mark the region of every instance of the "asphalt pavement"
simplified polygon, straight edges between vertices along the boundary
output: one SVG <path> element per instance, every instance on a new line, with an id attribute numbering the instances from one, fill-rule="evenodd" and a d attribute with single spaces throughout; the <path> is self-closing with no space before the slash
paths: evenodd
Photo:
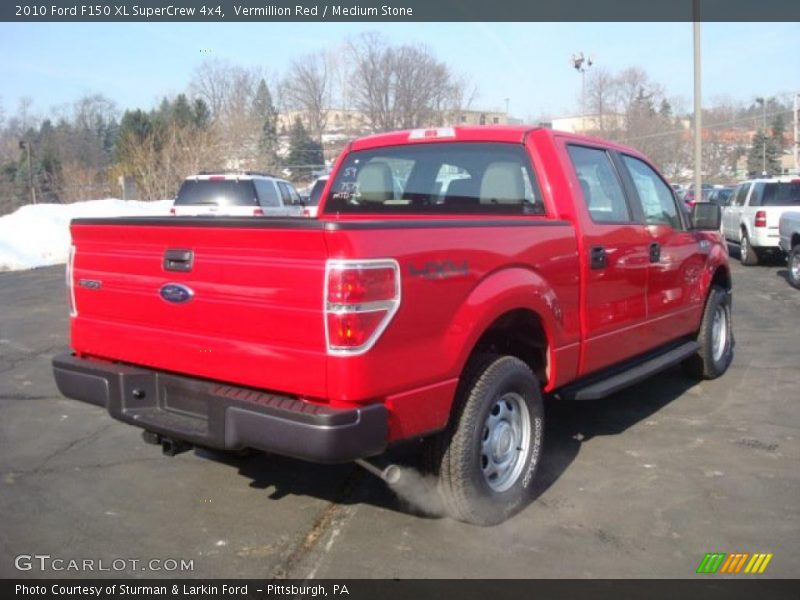
<path id="1" fill-rule="evenodd" d="M 675 368 L 601 402 L 548 403 L 545 451 L 538 478 L 535 501 L 517 516 L 497 527 L 481 528 L 418 513 L 377 479 L 354 465 L 322 466 L 268 455 L 236 456 L 196 449 L 170 458 L 141 440 L 140 430 L 112 420 L 103 409 L 62 398 L 55 388 L 49 361 L 68 346 L 63 267 L 0 274 L 0 577 L 85 577 L 90 576 L 308 578 L 474 578 L 601 577 L 690 578 L 707 552 L 773 553 L 764 577 L 797 577 L 800 572 L 800 368 L 797 349 L 800 326 L 800 293 L 787 284 L 785 266 L 778 264 L 746 268 L 733 261 L 735 358 L 729 372 L 719 380 L 695 383 Z M 25 568 L 28 555 L 49 555 L 64 570 Z M 70 570 L 69 560 L 93 560 L 94 571 Z M 171 560 L 191 562 L 192 570 L 174 571 Z M 413 455 L 398 457 L 413 465 Z"/>

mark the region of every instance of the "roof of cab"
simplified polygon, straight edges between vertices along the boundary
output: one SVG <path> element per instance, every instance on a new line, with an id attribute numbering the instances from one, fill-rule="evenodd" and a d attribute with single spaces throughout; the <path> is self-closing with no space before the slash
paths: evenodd
<path id="1" fill-rule="evenodd" d="M 535 127 L 528 125 L 487 125 L 479 126 L 430 127 L 421 129 L 396 131 L 371 135 L 359 138 L 353 141 L 349 150 L 356 151 L 384 147 L 422 143 L 463 142 L 483 142 L 522 143 L 528 135 L 551 139 L 557 137 L 565 138 L 573 142 L 604 146 L 636 155 L 641 155 L 636 149 L 614 142 L 590 136 L 559 131 L 543 127 Z"/>

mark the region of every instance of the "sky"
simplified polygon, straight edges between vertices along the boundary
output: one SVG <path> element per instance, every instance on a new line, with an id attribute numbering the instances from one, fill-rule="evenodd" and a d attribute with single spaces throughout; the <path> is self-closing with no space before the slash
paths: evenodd
<path id="1" fill-rule="evenodd" d="M 33 114 L 44 116 L 54 107 L 71 103 L 86 93 L 102 93 L 116 102 L 118 109 L 153 107 L 162 97 L 184 92 L 196 67 L 212 56 L 244 66 L 259 66 L 275 76 L 282 74 L 293 59 L 318 50 L 340 47 L 347 38 L 368 31 L 378 32 L 392 43 L 426 44 L 436 56 L 478 88 L 472 108 L 489 110 L 504 109 L 507 97 L 511 115 L 525 119 L 571 115 L 578 112 L 581 82 L 569 58 L 579 50 L 594 57 L 594 67 L 616 72 L 631 66 L 641 67 L 687 110 L 691 108 L 693 90 L 692 23 L 261 23 L 0 23 L 0 105 L 7 115 L 15 113 L 21 97 L 31 97 Z M 800 23 L 703 23 L 702 28 L 703 105 L 723 99 L 751 103 L 756 96 L 789 96 L 800 91 Z"/>

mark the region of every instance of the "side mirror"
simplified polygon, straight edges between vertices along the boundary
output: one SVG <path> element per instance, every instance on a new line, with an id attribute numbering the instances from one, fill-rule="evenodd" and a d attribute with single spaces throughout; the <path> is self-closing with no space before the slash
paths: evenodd
<path id="1" fill-rule="evenodd" d="M 721 209 L 717 204 L 709 202 L 698 202 L 691 208 L 691 218 L 694 230 L 709 230 L 716 231 L 720 229 L 721 223 Z"/>

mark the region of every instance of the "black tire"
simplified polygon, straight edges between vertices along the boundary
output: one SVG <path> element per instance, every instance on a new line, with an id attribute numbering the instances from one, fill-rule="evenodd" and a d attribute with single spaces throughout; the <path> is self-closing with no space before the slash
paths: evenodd
<path id="1" fill-rule="evenodd" d="M 429 468 L 438 476 L 438 489 L 447 514 L 457 520 L 483 526 L 498 524 L 523 508 L 529 502 L 531 485 L 541 454 L 544 430 L 544 413 L 539 381 L 528 366 L 516 357 L 486 354 L 473 361 L 466 370 L 461 382 L 448 428 L 429 442 L 426 448 L 426 457 Z M 513 466 L 503 471 L 506 475 L 502 480 L 491 470 L 500 469 L 488 449 L 493 443 L 495 452 L 508 456 Z M 528 434 L 526 444 L 524 434 L 515 437 L 513 424 L 515 417 L 523 420 L 527 412 Z M 490 429 L 496 435 L 488 436 Z"/>
<path id="2" fill-rule="evenodd" d="M 796 244 L 791 250 L 788 256 L 788 260 L 787 264 L 788 268 L 788 279 L 790 284 L 795 288 L 800 289 L 800 244 Z"/>
<path id="3" fill-rule="evenodd" d="M 700 346 L 698 352 L 684 361 L 683 366 L 686 373 L 696 379 L 715 379 L 724 373 L 732 362 L 734 342 L 731 317 L 731 296 L 723 287 L 713 286 L 710 291 L 696 339 Z M 724 314 L 724 323 L 720 326 L 724 331 L 724 341 L 719 342 L 714 333 L 714 322 L 719 310 Z"/>
<path id="4" fill-rule="evenodd" d="M 754 266 L 759 264 L 759 255 L 757 251 L 750 243 L 749 237 L 746 232 L 743 232 L 740 243 L 740 263 L 746 266 Z"/>

